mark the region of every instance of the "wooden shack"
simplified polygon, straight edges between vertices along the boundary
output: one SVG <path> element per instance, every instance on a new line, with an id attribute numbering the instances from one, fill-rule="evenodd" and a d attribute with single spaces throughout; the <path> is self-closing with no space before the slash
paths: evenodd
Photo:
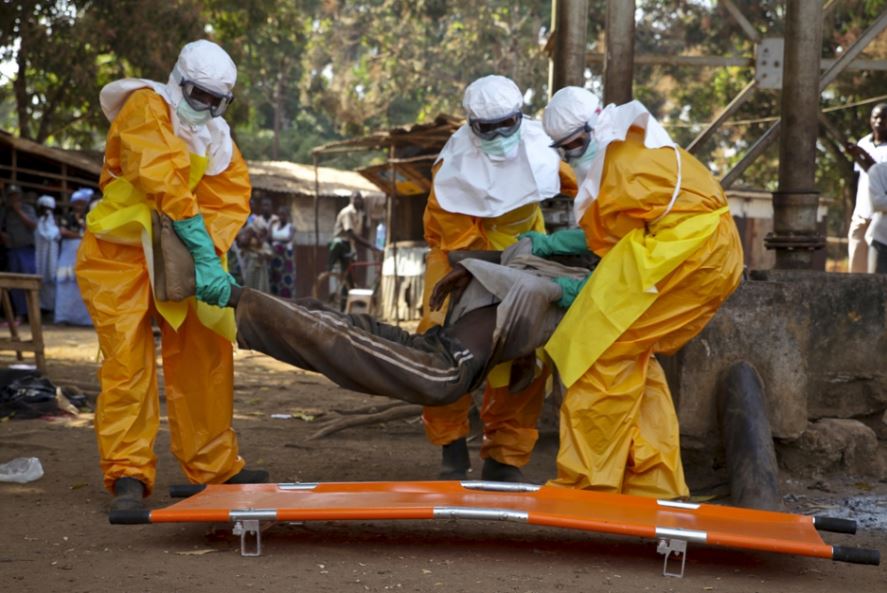
<path id="1" fill-rule="evenodd" d="M 364 195 L 369 207 L 370 229 L 376 228 L 372 223 L 384 217 L 384 195 L 371 183 L 356 172 L 326 167 L 318 167 L 316 172 L 314 166 L 283 161 L 248 161 L 254 201 L 271 198 L 275 211 L 281 206 L 288 207 L 295 231 L 294 242 L 295 296 L 310 296 L 314 280 L 320 272 L 326 270 L 327 256 L 327 244 L 332 237 L 336 215 L 348 203 L 350 194 L 356 190 Z"/>
<path id="2" fill-rule="evenodd" d="M 101 154 L 59 149 L 45 146 L 29 140 L 19 138 L 7 132 L 0 130 L 0 180 L 4 184 L 16 184 L 26 193 L 52 195 L 60 206 L 66 205 L 72 192 L 82 187 L 97 189 L 102 162 Z"/>
<path id="3" fill-rule="evenodd" d="M 424 271 L 424 259 L 427 249 L 424 239 L 422 218 L 431 188 L 431 168 L 444 144 L 462 123 L 461 119 L 441 113 L 432 122 L 398 127 L 357 138 L 326 144 L 312 151 L 316 160 L 349 153 L 375 151 L 380 154 L 381 163 L 360 169 L 356 171 L 387 196 L 385 223 L 387 229 L 381 287 L 381 309 L 379 316 L 396 322 L 420 318 Z"/>

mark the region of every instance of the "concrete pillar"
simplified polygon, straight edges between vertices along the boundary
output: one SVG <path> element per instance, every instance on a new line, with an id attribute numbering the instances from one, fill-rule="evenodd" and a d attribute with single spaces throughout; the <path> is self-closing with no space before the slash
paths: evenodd
<path id="1" fill-rule="evenodd" d="M 587 0 L 552 0 L 552 28 L 555 36 L 550 73 L 549 88 L 550 95 L 566 86 L 584 86 L 585 78 L 588 18 L 588 9 Z"/>
<path id="2" fill-rule="evenodd" d="M 786 31 L 781 111 L 782 125 L 780 136 L 778 190 L 774 194 L 774 231 L 766 240 L 767 247 L 776 250 L 776 267 L 780 269 L 813 268 L 814 250 L 824 247 L 824 238 L 818 234 L 816 218 L 819 196 L 815 184 L 818 126 L 820 107 L 820 61 L 822 49 L 822 4 L 807 0 L 786 0 Z"/>
<path id="3" fill-rule="evenodd" d="M 606 29 L 606 55 L 604 69 L 604 104 L 612 103 L 621 104 L 632 100 L 633 96 L 632 90 L 634 58 L 635 12 L 635 0 L 608 0 L 607 6 Z"/>

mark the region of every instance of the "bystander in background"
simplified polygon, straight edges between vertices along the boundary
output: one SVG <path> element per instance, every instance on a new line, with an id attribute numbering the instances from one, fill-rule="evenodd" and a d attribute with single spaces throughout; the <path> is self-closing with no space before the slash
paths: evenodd
<path id="1" fill-rule="evenodd" d="M 86 226 L 85 217 L 95 193 L 91 188 L 81 188 L 71 194 L 69 210 L 61 217 L 60 224 L 61 240 L 56 279 L 55 323 L 85 326 L 91 326 L 92 322 L 84 303 L 76 280 L 74 268 L 77 254 Z"/>
<path id="2" fill-rule="evenodd" d="M 37 201 L 37 223 L 34 233 L 35 255 L 35 268 L 37 275 L 41 277 L 41 285 L 39 295 L 40 309 L 44 314 L 53 312 L 55 305 L 55 290 L 57 265 L 59 250 L 60 233 L 55 216 L 56 200 L 48 195 L 41 195 Z"/>
<path id="3" fill-rule="evenodd" d="M 874 271 L 874 257 L 870 258 L 866 234 L 873 216 L 873 211 L 869 191 L 869 170 L 874 164 L 887 161 L 887 103 L 878 103 L 872 110 L 870 120 L 871 133 L 859 140 L 857 144 L 849 144 L 845 147 L 856 161 L 854 172 L 858 174 L 856 199 L 848 234 L 848 272 L 864 273 Z"/>
<path id="4" fill-rule="evenodd" d="M 37 217 L 34 207 L 25 200 L 21 188 L 16 185 L 10 185 L 7 190 L 6 203 L 5 207 L 0 215 L 0 234 L 7 249 L 7 271 L 13 273 L 34 274 L 36 270 L 35 263 L 34 234 L 37 224 Z M 15 317 L 12 323 L 20 323 L 27 315 L 26 296 L 22 290 L 12 290 L 11 294 Z"/>
<path id="5" fill-rule="evenodd" d="M 294 228 L 290 220 L 289 207 L 281 206 L 277 212 L 276 219 L 272 222 L 270 230 L 270 243 L 273 254 L 270 263 L 270 284 L 271 294 L 283 298 L 290 299 L 294 297 L 294 272 L 293 249 Z"/>

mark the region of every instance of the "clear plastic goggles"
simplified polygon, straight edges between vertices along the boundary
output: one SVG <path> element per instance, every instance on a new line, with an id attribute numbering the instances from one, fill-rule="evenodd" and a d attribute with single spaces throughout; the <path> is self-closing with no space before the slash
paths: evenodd
<path id="1" fill-rule="evenodd" d="M 591 139 L 591 127 L 586 124 L 562 139 L 555 142 L 550 146 L 558 151 L 562 159 L 567 161 L 578 158 L 584 154 L 590 143 Z"/>
<path id="2" fill-rule="evenodd" d="M 514 134 L 519 130 L 522 119 L 522 112 L 517 112 L 503 118 L 492 120 L 470 119 L 469 125 L 474 134 L 483 140 L 492 140 L 498 136 L 508 137 Z"/>
<path id="3" fill-rule="evenodd" d="M 188 80 L 183 80 L 180 84 L 182 89 L 184 98 L 190 107 L 197 111 L 209 111 L 212 117 L 218 117 L 224 114 L 230 104 L 234 99 L 234 95 L 230 93 L 224 94 L 208 89 Z"/>

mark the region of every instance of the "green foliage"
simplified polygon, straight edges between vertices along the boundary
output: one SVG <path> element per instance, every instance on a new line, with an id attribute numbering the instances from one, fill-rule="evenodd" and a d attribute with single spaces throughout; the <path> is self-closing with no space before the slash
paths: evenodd
<path id="1" fill-rule="evenodd" d="M 548 62 L 541 45 L 550 28 L 551 1 L 515 0 L 172 0 L 165 2 L 126 0 L 24 0 L 0 3 L 0 58 L 11 77 L 0 77 L 0 126 L 41 142 L 85 148 L 100 147 L 107 125 L 97 103 L 99 88 L 115 78 L 133 76 L 165 81 L 183 43 L 206 36 L 224 45 L 238 65 L 237 98 L 226 116 L 246 157 L 311 162 L 311 150 L 320 144 L 399 125 L 428 121 L 441 112 L 460 115 L 464 87 L 479 76 L 496 72 L 511 77 L 527 92 L 529 114 L 539 114 L 547 98 Z M 637 0 L 635 54 L 750 57 L 755 45 L 722 4 L 714 0 Z M 636 67 L 634 92 L 684 146 L 754 77 L 751 67 L 711 68 L 664 65 Z M 727 172 L 780 113 L 780 94 L 759 89 L 701 149 L 700 156 L 719 176 Z M 847 71 L 822 96 L 828 119 L 849 137 L 857 139 L 868 132 L 869 98 L 887 95 L 887 82 L 881 72 Z M 823 57 L 835 57 L 855 40 L 887 6 L 886 0 L 842 0 L 834 4 L 823 27 Z M 819 158 L 818 184 L 823 194 L 846 204 L 850 195 L 848 161 L 828 150 L 825 142 Z M 785 6 L 784 0 L 733 0 L 761 36 L 782 36 Z M 742 176 L 739 184 L 775 190 L 778 152 L 775 146 Z M 589 0 L 588 38 L 590 50 L 602 53 L 607 0 Z M 887 39 L 883 35 L 868 48 L 864 57 L 887 58 Z M 346 166 L 368 161 L 375 155 L 355 154 L 324 163 Z M 601 66 L 589 67 L 588 87 L 601 91 Z"/>
<path id="2" fill-rule="evenodd" d="M 116 78 L 135 74 L 166 77 L 178 51 L 181 37 L 197 36 L 202 27 L 195 2 L 178 1 L 159 3 L 148 3 L 131 0 L 60 0 L 56 2 L 24 1 L 0 3 L 0 60 L 13 63 L 15 74 L 11 81 L 0 81 L 4 106 L 0 111 L 2 128 L 15 130 L 23 137 L 42 142 L 93 148 L 107 125 L 97 103 L 98 92 L 103 85 Z M 6 105 L 11 99 L 15 105 L 12 110 Z"/>
<path id="3" fill-rule="evenodd" d="M 637 68 L 635 72 L 635 95 L 649 106 L 680 144 L 687 145 L 754 76 L 753 68 L 692 68 L 673 65 Z M 721 3 L 702 0 L 637 0 L 642 17 L 637 24 L 636 54 L 646 53 L 742 57 L 754 55 L 754 44 Z M 749 146 L 771 126 L 781 109 L 780 92 L 758 89 L 701 149 L 699 155 L 719 176 L 727 173 L 744 155 Z M 847 108 L 851 104 L 887 94 L 887 81 L 880 72 L 846 71 L 824 92 L 822 104 L 830 121 L 849 138 L 857 139 L 869 132 L 868 117 L 873 103 Z M 837 3 L 823 22 L 823 59 L 836 57 L 850 46 L 885 8 L 885 0 L 845 0 Z M 824 142 L 818 155 L 817 185 L 823 196 L 833 202 L 830 212 L 830 234 L 843 234 L 844 220 L 849 217 L 848 204 L 852 209 L 851 168 L 846 158 L 837 156 Z M 733 0 L 737 6 L 762 37 L 782 36 L 784 31 L 785 3 L 777 0 Z M 772 190 L 777 186 L 778 148 L 775 144 L 742 175 L 737 185 Z M 887 40 L 884 35 L 868 47 L 863 57 L 887 59 Z"/>

